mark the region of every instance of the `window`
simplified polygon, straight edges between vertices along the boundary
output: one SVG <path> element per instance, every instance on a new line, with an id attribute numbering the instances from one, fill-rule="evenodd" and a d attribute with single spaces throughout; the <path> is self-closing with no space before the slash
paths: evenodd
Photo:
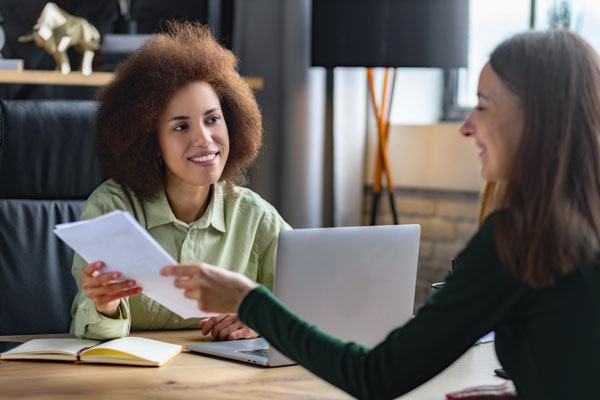
<path id="1" fill-rule="evenodd" d="M 594 47 L 597 52 L 600 52 L 600 2 L 597 0 L 537 0 L 536 5 L 536 29 L 545 29 L 550 28 L 553 11 L 560 15 L 563 5 L 567 5 L 569 9 L 569 28 L 583 37 Z"/>
<path id="2" fill-rule="evenodd" d="M 498 2 L 487 0 L 470 0 L 469 31 L 469 68 L 460 69 L 456 77 L 450 76 L 450 82 L 445 83 L 456 91 L 455 96 L 452 89 L 447 101 L 453 101 L 450 112 L 446 114 L 448 119 L 459 120 L 464 119 L 467 113 L 477 102 L 476 92 L 480 72 L 494 47 L 502 41 L 517 33 L 524 31 L 530 27 L 531 5 L 535 6 L 535 30 L 545 30 L 556 24 L 566 26 L 586 39 L 596 50 L 600 53 L 600 3 L 596 0 L 537 0 L 533 1 L 517 0 L 505 0 Z M 568 22 L 563 24 L 565 6 L 567 10 Z"/>
<path id="3" fill-rule="evenodd" d="M 488 60 L 491 52 L 497 44 L 515 34 L 528 29 L 530 16 L 530 2 L 523 0 L 504 0 L 500 1 L 480 0 L 471 0 L 469 10 L 469 54 L 468 61 L 469 69 L 459 69 L 457 101 L 460 107 L 473 107 L 477 101 L 476 93 L 480 71 Z"/>

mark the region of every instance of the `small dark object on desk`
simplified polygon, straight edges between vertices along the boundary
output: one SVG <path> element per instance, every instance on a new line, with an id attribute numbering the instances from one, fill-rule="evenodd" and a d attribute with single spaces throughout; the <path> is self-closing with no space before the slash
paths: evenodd
<path id="1" fill-rule="evenodd" d="M 499 368 L 494 370 L 494 373 L 498 376 L 505 379 L 511 379 L 510 377 L 504 369 Z"/>
<path id="2" fill-rule="evenodd" d="M 445 285 L 445 282 L 436 282 L 438 283 L 433 283 L 431 286 L 431 288 L 435 290 L 440 289 Z M 455 268 L 455 258 L 452 258 L 451 263 L 452 266 L 450 271 L 448 272 L 448 276 L 450 276 L 453 272 Z"/>

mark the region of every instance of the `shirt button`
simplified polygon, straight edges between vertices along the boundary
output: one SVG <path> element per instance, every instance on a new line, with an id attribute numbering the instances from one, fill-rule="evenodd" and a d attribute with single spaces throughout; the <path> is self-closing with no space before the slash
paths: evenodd
<path id="1" fill-rule="evenodd" d="M 181 321 L 177 318 L 174 318 L 173 321 L 176 325 L 177 324 Z"/>

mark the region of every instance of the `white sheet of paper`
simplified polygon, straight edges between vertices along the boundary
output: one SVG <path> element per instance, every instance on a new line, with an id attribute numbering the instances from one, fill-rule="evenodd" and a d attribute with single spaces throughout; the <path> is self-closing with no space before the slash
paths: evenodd
<path id="1" fill-rule="evenodd" d="M 126 277 L 134 280 L 143 289 L 143 293 L 183 318 L 202 317 L 210 316 L 215 314 L 206 313 L 198 309 L 197 302 L 184 296 L 184 291 L 173 286 L 174 277 L 165 277 L 160 275 L 160 268 L 177 263 L 156 241 L 129 213 L 120 210 L 116 210 L 93 219 L 55 225 L 54 233 L 66 243 L 85 260 L 89 263 L 102 260 L 106 265 L 102 272 L 119 271 Z"/>

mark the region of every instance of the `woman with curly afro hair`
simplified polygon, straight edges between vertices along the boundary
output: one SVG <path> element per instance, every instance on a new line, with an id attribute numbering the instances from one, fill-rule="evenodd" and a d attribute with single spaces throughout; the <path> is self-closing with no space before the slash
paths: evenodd
<path id="1" fill-rule="evenodd" d="M 207 262 L 241 274 L 272 289 L 277 236 L 279 231 L 290 228 L 272 206 L 250 190 L 237 186 L 244 182 L 245 170 L 257 156 L 262 140 L 262 127 L 260 111 L 250 88 L 237 72 L 235 55 L 215 42 L 207 27 L 194 23 L 170 22 L 166 33 L 154 36 L 118 68 L 112 81 L 100 92 L 97 116 L 97 149 L 101 165 L 108 179 L 91 194 L 84 207 L 81 219 L 93 218 L 116 209 L 128 211 L 178 262 L 193 263 Z M 229 340 L 256 337 L 256 333 L 241 323 L 235 314 L 223 314 L 202 320 L 181 318 L 144 295 L 134 280 L 123 280 L 118 272 L 104 273 L 102 260 L 88 264 L 76 253 L 72 271 L 80 289 L 72 305 L 72 332 L 81 337 L 103 339 L 126 336 L 131 329 L 179 329 L 202 328 L 202 333 Z"/>

